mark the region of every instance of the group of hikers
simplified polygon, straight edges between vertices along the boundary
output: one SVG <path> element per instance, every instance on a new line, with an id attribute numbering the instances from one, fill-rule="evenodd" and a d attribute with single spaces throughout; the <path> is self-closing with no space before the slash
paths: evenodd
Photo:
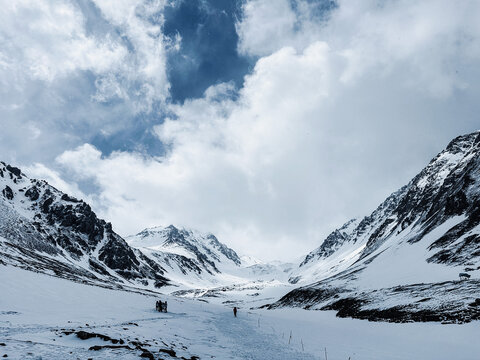
<path id="1" fill-rule="evenodd" d="M 163 302 L 161 300 L 157 300 L 159 301 L 156 301 L 156 309 L 158 312 L 162 312 L 167 313 L 167 301 Z"/>

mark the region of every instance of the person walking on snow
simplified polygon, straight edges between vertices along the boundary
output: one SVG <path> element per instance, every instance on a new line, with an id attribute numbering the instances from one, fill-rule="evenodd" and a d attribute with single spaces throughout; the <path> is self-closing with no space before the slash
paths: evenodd
<path id="1" fill-rule="evenodd" d="M 237 317 L 237 307 L 234 307 L 233 309 L 234 317 Z"/>

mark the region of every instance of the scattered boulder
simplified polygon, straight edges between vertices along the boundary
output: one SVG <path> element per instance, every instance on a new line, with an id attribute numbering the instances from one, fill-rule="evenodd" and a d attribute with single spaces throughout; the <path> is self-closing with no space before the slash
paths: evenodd
<path id="1" fill-rule="evenodd" d="M 111 349 L 117 349 L 122 348 L 130 350 L 135 350 L 130 347 L 126 345 L 97 345 L 89 347 L 89 350 L 96 351 L 98 351 L 106 348 Z"/>
<path id="2" fill-rule="evenodd" d="M 159 351 L 167 354 L 171 356 L 172 357 L 177 357 L 176 354 L 176 352 L 172 349 L 160 349 Z"/>
<path id="3" fill-rule="evenodd" d="M 141 355 L 139 356 L 142 358 L 147 358 L 151 360 L 155 360 L 155 358 L 153 354 L 150 351 L 146 350 L 148 351 L 143 351 Z"/>
<path id="4" fill-rule="evenodd" d="M 124 340 L 120 339 L 114 339 L 106 335 L 100 334 L 98 333 L 88 332 L 81 330 L 81 331 L 74 332 L 78 338 L 82 340 L 87 340 L 93 338 L 98 338 L 104 341 L 106 341 L 110 342 L 114 344 L 124 344 Z M 63 333 L 67 335 L 74 333 L 71 331 L 64 331 Z"/>

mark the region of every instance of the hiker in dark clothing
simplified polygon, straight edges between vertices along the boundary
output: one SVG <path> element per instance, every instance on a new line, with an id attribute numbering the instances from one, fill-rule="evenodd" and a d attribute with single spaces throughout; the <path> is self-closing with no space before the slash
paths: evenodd
<path id="1" fill-rule="evenodd" d="M 156 301 L 156 309 L 158 312 L 162 312 L 167 313 L 167 301 L 163 302 L 161 300 L 157 300 L 159 301 Z"/>
<path id="2" fill-rule="evenodd" d="M 158 312 L 162 312 L 167 313 L 167 301 L 163 302 L 161 300 L 157 300 L 159 301 L 156 301 L 156 309 Z"/>
<path id="3" fill-rule="evenodd" d="M 234 317 L 237 317 L 237 307 L 234 307 L 233 309 Z"/>

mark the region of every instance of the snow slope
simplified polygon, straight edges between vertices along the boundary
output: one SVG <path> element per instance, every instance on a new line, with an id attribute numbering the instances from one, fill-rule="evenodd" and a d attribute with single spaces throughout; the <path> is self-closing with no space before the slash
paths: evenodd
<path id="1" fill-rule="evenodd" d="M 6 355 L 12 359 L 138 359 L 142 353 L 157 359 L 237 359 L 268 360 L 325 359 L 325 348 L 329 360 L 343 359 L 364 360 L 404 359 L 441 360 L 446 359 L 475 360 L 480 352 L 477 336 L 480 329 L 478 322 L 461 325 L 443 325 L 436 323 L 405 324 L 373 323 L 356 320 L 336 318 L 332 312 L 312 312 L 299 309 L 263 310 L 248 310 L 240 308 L 238 318 L 233 318 L 231 308 L 194 300 L 181 299 L 162 295 L 160 299 L 168 301 L 169 313 L 154 312 L 155 297 L 137 292 L 120 291 L 81 284 L 55 277 L 23 270 L 15 267 L 0 265 L 0 356 Z M 76 334 L 81 332 L 109 337 L 105 341 L 97 337 L 82 341 Z M 104 346 L 124 346 L 119 348 L 108 348 Z"/>
<path id="2" fill-rule="evenodd" d="M 163 293 L 225 305 L 258 308 L 270 304 L 269 309 L 294 306 L 310 309 L 335 310 L 339 316 L 400 322 L 413 321 L 466 322 L 480 318 L 480 132 L 456 138 L 418 175 L 408 184 L 390 196 L 370 215 L 360 220 L 352 220 L 333 232 L 318 248 L 306 256 L 300 265 L 285 263 L 265 263 L 253 258 L 242 258 L 212 235 L 174 227 L 147 229 L 128 239 L 129 244 L 113 231 L 111 225 L 98 218 L 87 204 L 60 192 L 43 181 L 29 179 L 18 169 L 0 162 L 0 265 L 11 265 L 76 281 L 111 288 L 157 293 L 160 287 Z M 471 274 L 471 280 L 458 281 L 460 271 Z"/>
<path id="3" fill-rule="evenodd" d="M 235 252 L 223 244 L 212 234 L 203 234 L 197 231 L 173 227 L 148 229 L 128 238 L 129 244 L 112 230 L 111 224 L 99 219 L 87 204 L 57 190 L 44 181 L 29 178 L 19 169 L 0 162 L 0 264 L 7 264 L 38 272 L 50 274 L 75 281 L 115 288 L 134 288 L 155 291 L 162 286 L 165 292 L 190 291 L 184 296 L 201 296 L 205 293 L 219 292 L 218 298 L 225 302 L 231 288 L 234 293 L 248 293 L 252 289 L 259 291 L 287 283 L 285 264 L 265 264 L 257 262 L 251 266 L 246 266 Z M 255 295 L 255 300 L 262 299 Z"/>
<path id="4" fill-rule="evenodd" d="M 272 307 L 283 306 L 299 306 L 316 309 L 337 310 L 340 316 L 353 316 L 374 320 L 403 321 L 470 321 L 480 317 L 480 133 L 476 132 L 455 139 L 439 154 L 408 184 L 390 196 L 371 214 L 360 221 L 352 220 L 328 236 L 321 246 L 308 255 L 292 275 L 289 282 L 302 285 L 288 294 Z M 471 275 L 470 280 L 459 281 L 460 272 Z"/>

